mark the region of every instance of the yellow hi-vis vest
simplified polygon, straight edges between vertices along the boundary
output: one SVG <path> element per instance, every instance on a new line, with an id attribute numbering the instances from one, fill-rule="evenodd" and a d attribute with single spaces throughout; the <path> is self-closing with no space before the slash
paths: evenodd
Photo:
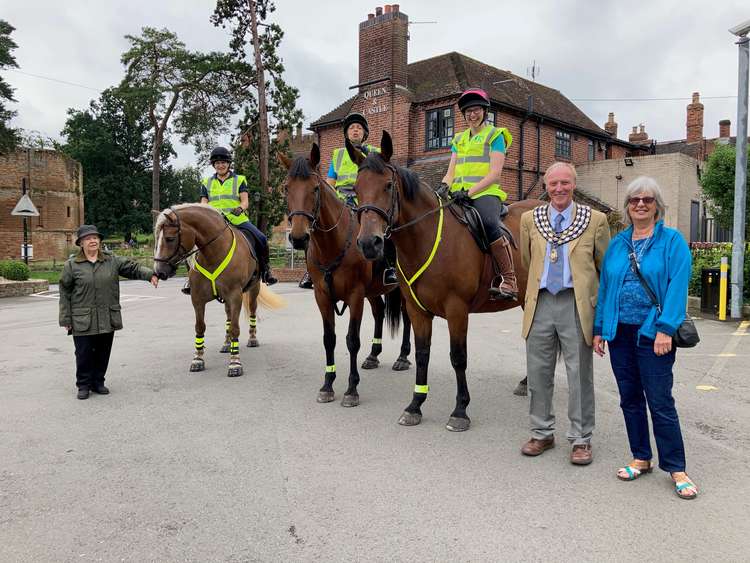
<path id="1" fill-rule="evenodd" d="M 239 188 L 246 180 L 244 176 L 233 173 L 223 182 L 214 175 L 203 180 L 203 185 L 207 188 L 209 204 L 213 207 L 221 211 L 230 222 L 235 225 L 240 225 L 250 220 L 245 213 L 238 216 L 233 215 L 231 211 L 240 205 Z"/>
<path id="2" fill-rule="evenodd" d="M 506 128 L 499 128 L 488 124 L 476 135 L 472 136 L 471 129 L 467 129 L 453 137 L 452 146 L 456 148 L 457 156 L 454 179 L 450 191 L 468 190 L 490 173 L 490 148 L 492 143 L 499 135 L 503 135 L 507 151 L 512 142 L 512 136 Z M 503 202 L 507 199 L 507 195 L 498 184 L 492 184 L 476 195 L 472 196 L 473 199 L 488 195 L 498 196 Z"/>
<path id="3" fill-rule="evenodd" d="M 333 151 L 332 159 L 334 170 L 336 174 L 336 181 L 335 186 L 337 189 L 350 187 L 354 185 L 357 178 L 358 168 L 356 164 L 351 161 L 346 148 L 338 148 Z M 375 151 L 380 153 L 380 149 L 371 145 L 367 145 L 363 147 L 365 154 Z"/>

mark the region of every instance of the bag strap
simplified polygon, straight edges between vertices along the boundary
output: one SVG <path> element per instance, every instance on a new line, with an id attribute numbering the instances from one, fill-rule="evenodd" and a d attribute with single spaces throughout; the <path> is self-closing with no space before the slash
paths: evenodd
<path id="1" fill-rule="evenodd" d="M 661 315 L 662 309 L 660 304 L 655 294 L 646 281 L 641 273 L 635 256 L 635 252 L 630 252 L 629 257 L 631 268 L 638 278 L 640 282 L 647 294 L 653 305 L 656 306 L 657 310 Z"/>

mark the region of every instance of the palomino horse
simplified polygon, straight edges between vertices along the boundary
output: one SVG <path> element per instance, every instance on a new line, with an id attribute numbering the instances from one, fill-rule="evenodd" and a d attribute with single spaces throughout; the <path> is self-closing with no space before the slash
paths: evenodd
<path id="1" fill-rule="evenodd" d="M 250 331 L 247 347 L 258 347 L 256 318 L 257 304 L 259 300 L 271 309 L 283 306 L 283 300 L 259 281 L 257 262 L 244 235 L 232 227 L 218 210 L 206 204 L 183 204 L 166 209 L 158 216 L 155 227 L 154 271 L 162 281 L 174 275 L 179 264 L 196 253 L 195 268 L 190 270 L 191 298 L 195 313 L 195 355 L 190 366 L 190 371 L 202 371 L 206 368 L 204 360 L 205 308 L 207 303 L 217 298 L 224 302 L 226 314 L 226 336 L 229 346 L 230 357 L 227 376 L 231 377 L 242 376 L 243 370 L 239 355 L 239 314 L 243 305 L 248 316 Z"/>
<path id="2" fill-rule="evenodd" d="M 401 311 L 401 295 L 396 286 L 386 288 L 382 281 L 382 268 L 364 259 L 353 243 L 360 228 L 354 212 L 338 198 L 334 190 L 321 177 L 318 171 L 320 156 L 319 147 L 314 143 L 308 160 L 301 156 L 292 161 L 280 153 L 279 158 L 289 171 L 285 188 L 291 226 L 290 239 L 296 249 L 306 249 L 308 269 L 313 279 L 315 298 L 323 321 L 326 364 L 323 387 L 318 392 L 317 402 L 330 402 L 334 400 L 333 382 L 336 376 L 334 353 L 336 340 L 335 327 L 335 314 L 342 315 L 345 308 L 349 307 L 349 328 L 346 341 L 350 356 L 349 385 L 342 399 L 342 406 L 352 407 L 359 404 L 358 386 L 360 379 L 357 367 L 357 355 L 360 348 L 360 327 L 365 297 L 370 302 L 375 320 L 375 331 L 370 354 L 362 365 L 365 370 L 379 366 L 377 357 L 382 350 L 381 340 L 384 318 L 387 317 L 392 333 L 398 328 Z M 393 370 L 405 370 L 411 365 L 407 357 L 410 351 L 410 322 L 404 311 L 403 339 L 399 356 L 393 366 Z M 345 304 L 339 311 L 336 307 L 339 299 Z M 381 297 L 386 294 L 385 305 Z"/>
<path id="3" fill-rule="evenodd" d="M 470 420 L 466 412 L 470 399 L 466 376 L 467 358 L 466 340 L 469 314 L 501 311 L 521 305 L 524 301 L 528 272 L 522 267 L 519 250 L 513 249 L 519 292 L 518 301 L 490 300 L 488 291 L 490 279 L 495 275 L 489 256 L 482 253 L 467 228 L 444 208 L 452 204 L 442 202 L 432 188 L 420 183 L 415 172 L 389 164 L 393 149 L 390 135 L 384 131 L 381 146 L 382 153 L 365 156 L 347 142 L 347 149 L 353 161 L 360 165 L 356 186 L 359 202 L 360 228 L 358 243 L 365 257 L 373 261 L 382 255 L 385 238 L 390 237 L 397 248 L 399 277 L 402 291 L 407 296 L 406 305 L 414 329 L 417 367 L 413 399 L 399 419 L 400 424 L 408 426 L 420 424 L 422 415 L 421 406 L 427 398 L 428 388 L 427 381 L 433 318 L 437 316 L 447 319 L 450 336 L 450 359 L 456 374 L 457 390 L 456 404 L 447 424 L 448 431 L 463 431 L 469 428 Z M 504 222 L 517 240 L 521 214 L 542 203 L 534 199 L 511 204 Z"/>

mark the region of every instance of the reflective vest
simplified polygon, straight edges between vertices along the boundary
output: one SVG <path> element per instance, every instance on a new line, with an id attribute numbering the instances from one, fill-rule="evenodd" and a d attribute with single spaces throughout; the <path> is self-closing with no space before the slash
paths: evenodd
<path id="1" fill-rule="evenodd" d="M 490 148 L 493 141 L 502 134 L 505 140 L 506 150 L 510 147 L 512 140 L 510 132 L 505 128 L 498 128 L 488 124 L 477 134 L 472 136 L 470 128 L 456 135 L 452 142 L 452 146 L 456 148 L 456 162 L 454 179 L 450 191 L 468 190 L 490 173 Z M 493 195 L 498 197 L 504 202 L 507 198 L 507 194 L 500 188 L 499 184 L 491 184 L 479 194 L 472 196 L 473 199 L 487 195 Z"/>
<path id="2" fill-rule="evenodd" d="M 239 187 L 246 181 L 245 176 L 239 175 L 232 173 L 222 182 L 214 175 L 203 180 L 203 184 L 206 188 L 208 193 L 208 201 L 211 206 L 221 211 L 230 222 L 235 225 L 240 225 L 250 220 L 244 213 L 239 216 L 232 215 L 231 211 L 240 205 Z"/>
<path id="3" fill-rule="evenodd" d="M 332 159 L 334 170 L 336 174 L 336 180 L 335 187 L 339 189 L 353 186 L 357 180 L 358 167 L 350 158 L 346 148 L 338 148 L 333 151 Z M 361 148 L 365 154 L 375 151 L 380 153 L 380 149 L 371 145 L 367 145 Z"/>

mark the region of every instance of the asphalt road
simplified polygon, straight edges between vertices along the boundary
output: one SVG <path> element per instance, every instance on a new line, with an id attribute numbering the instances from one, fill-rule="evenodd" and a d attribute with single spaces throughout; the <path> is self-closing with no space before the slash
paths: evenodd
<path id="1" fill-rule="evenodd" d="M 750 561 L 750 377 L 750 329 L 708 320 L 696 322 L 704 342 L 698 348 L 678 352 L 675 394 L 687 448 L 688 471 L 702 493 L 691 503 L 675 497 L 669 478 L 660 471 L 628 484 L 615 479 L 615 469 L 630 459 L 618 397 L 608 360 L 595 359 L 598 413 L 592 466 L 571 466 L 565 441 L 567 385 L 562 365 L 557 376 L 558 447 L 537 458 L 524 458 L 518 450 L 527 438 L 527 399 L 511 394 L 525 370 L 524 347 L 520 334 L 520 310 L 471 317 L 469 351 L 472 429 L 458 434 L 444 430 L 456 396 L 445 321 L 436 320 L 430 369 L 430 392 L 421 426 L 406 429 L 395 422 L 411 396 L 415 371 L 393 372 L 388 368 L 397 355 L 399 340 L 385 340 L 381 368 L 362 372 L 361 405 L 350 409 L 314 401 L 323 375 L 322 328 L 311 292 L 282 283 L 275 287 L 288 301 L 287 309 L 259 313 L 259 349 L 241 348 L 245 376 L 226 378 L 226 356 L 218 353 L 223 327 L 223 307 L 209 306 L 205 373 L 188 373 L 193 343 L 193 314 L 188 300 L 178 292 L 182 280 L 169 280 L 156 290 L 142 282 L 122 282 L 124 329 L 116 335 L 107 382 L 113 393 L 83 401 L 75 400 L 73 342 L 57 324 L 56 294 L 0 300 L 0 561 L 631 561 Z M 346 375 L 345 318 L 339 321 L 337 400 L 344 391 Z M 370 340 L 372 321 L 365 318 L 362 340 Z"/>

